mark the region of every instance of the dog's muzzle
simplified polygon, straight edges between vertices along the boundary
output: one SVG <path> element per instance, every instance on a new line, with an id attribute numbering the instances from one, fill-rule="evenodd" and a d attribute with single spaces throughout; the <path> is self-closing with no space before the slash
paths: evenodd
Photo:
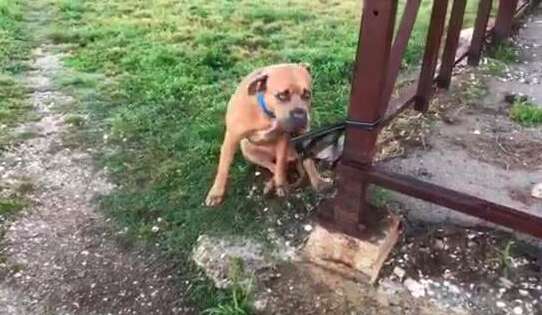
<path id="1" fill-rule="evenodd" d="M 301 108 L 296 108 L 296 109 L 291 110 L 289 119 L 291 127 L 291 132 L 296 131 L 298 131 L 306 128 L 308 121 L 308 116 L 307 111 Z"/>

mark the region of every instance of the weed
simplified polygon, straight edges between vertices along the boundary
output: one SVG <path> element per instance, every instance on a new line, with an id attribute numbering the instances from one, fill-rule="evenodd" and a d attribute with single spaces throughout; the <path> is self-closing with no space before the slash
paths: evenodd
<path id="1" fill-rule="evenodd" d="M 472 74 L 469 80 L 460 83 L 459 91 L 460 91 L 459 95 L 461 99 L 465 104 L 473 106 L 477 104 L 486 96 L 488 92 L 486 83 L 479 77 L 473 74 Z"/>
<path id="2" fill-rule="evenodd" d="M 8 198 L 0 197 L 0 216 L 4 221 L 6 217 L 14 214 L 21 210 L 25 207 L 25 204 L 21 199 L 17 198 Z"/>
<path id="3" fill-rule="evenodd" d="M 216 306 L 208 309 L 203 312 L 204 314 L 215 315 L 247 315 L 252 313 L 250 305 L 253 288 L 253 278 L 247 278 L 244 272 L 242 262 L 240 259 L 234 259 L 230 263 L 229 278 L 232 283 L 227 298 L 222 301 Z"/>
<path id="4" fill-rule="evenodd" d="M 519 62 L 519 50 L 512 42 L 506 41 L 507 42 L 502 42 L 490 47 L 488 50 L 488 55 L 489 57 L 506 65 L 507 65 Z"/>
<path id="5" fill-rule="evenodd" d="M 528 100 L 522 99 L 518 99 L 514 101 L 514 102 L 510 111 L 510 115 L 513 120 L 519 123 L 524 126 L 534 126 L 542 124 L 542 106 L 535 104 Z"/>
<path id="6" fill-rule="evenodd" d="M 515 243 L 513 240 L 509 240 L 504 246 L 501 250 L 500 248 L 495 248 L 496 252 L 496 257 L 490 260 L 496 263 L 502 270 L 505 276 L 507 276 L 510 269 L 511 269 L 513 262 L 512 250 Z"/>
<path id="7" fill-rule="evenodd" d="M 487 62 L 482 66 L 482 70 L 483 72 L 495 77 L 499 77 L 504 75 L 508 70 L 509 69 L 507 64 L 506 63 L 496 59 L 490 58 L 486 58 Z"/>
<path id="8" fill-rule="evenodd" d="M 79 115 L 75 115 L 71 114 L 73 115 L 69 115 L 64 118 L 64 122 L 69 125 L 76 127 L 80 127 L 84 125 L 85 121 L 85 118 Z"/>
<path id="9" fill-rule="evenodd" d="M 385 207 L 388 202 L 390 199 L 390 191 L 386 189 L 376 186 L 372 186 L 371 189 L 370 194 L 371 198 L 371 202 L 375 207 L 380 208 Z"/>

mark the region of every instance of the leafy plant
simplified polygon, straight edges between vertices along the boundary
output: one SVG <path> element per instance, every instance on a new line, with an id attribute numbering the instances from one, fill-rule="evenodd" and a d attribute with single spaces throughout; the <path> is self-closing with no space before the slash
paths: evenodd
<path id="1" fill-rule="evenodd" d="M 510 115 L 513 120 L 525 126 L 533 126 L 537 125 L 542 124 L 542 107 L 528 100 L 522 99 L 514 101 L 514 102 L 510 111 Z"/>
<path id="2" fill-rule="evenodd" d="M 234 259 L 230 264 L 230 275 L 229 277 L 232 283 L 228 296 L 215 307 L 210 308 L 204 311 L 204 314 L 213 315 L 247 315 L 251 314 L 251 300 L 253 288 L 253 278 L 246 278 L 243 269 L 242 261 L 238 259 Z"/>

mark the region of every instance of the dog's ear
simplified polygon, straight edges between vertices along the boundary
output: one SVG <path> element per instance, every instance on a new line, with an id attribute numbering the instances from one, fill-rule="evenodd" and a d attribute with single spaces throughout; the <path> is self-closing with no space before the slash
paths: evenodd
<path id="1" fill-rule="evenodd" d="M 307 70 L 307 71 L 310 75 L 311 71 L 311 65 L 308 63 L 300 63 L 300 66 Z"/>
<path id="2" fill-rule="evenodd" d="M 267 88 L 266 87 L 268 76 L 267 74 L 259 74 L 249 83 L 248 87 L 248 91 L 249 95 L 254 95 L 258 92 L 263 91 Z"/>

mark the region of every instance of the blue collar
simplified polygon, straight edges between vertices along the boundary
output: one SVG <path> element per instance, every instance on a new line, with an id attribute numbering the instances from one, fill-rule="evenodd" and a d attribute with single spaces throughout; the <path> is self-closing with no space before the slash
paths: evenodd
<path id="1" fill-rule="evenodd" d="M 264 92 L 258 92 L 257 94 L 257 98 L 258 104 L 259 106 L 266 115 L 271 118 L 275 118 L 275 115 L 268 107 L 264 97 Z"/>

